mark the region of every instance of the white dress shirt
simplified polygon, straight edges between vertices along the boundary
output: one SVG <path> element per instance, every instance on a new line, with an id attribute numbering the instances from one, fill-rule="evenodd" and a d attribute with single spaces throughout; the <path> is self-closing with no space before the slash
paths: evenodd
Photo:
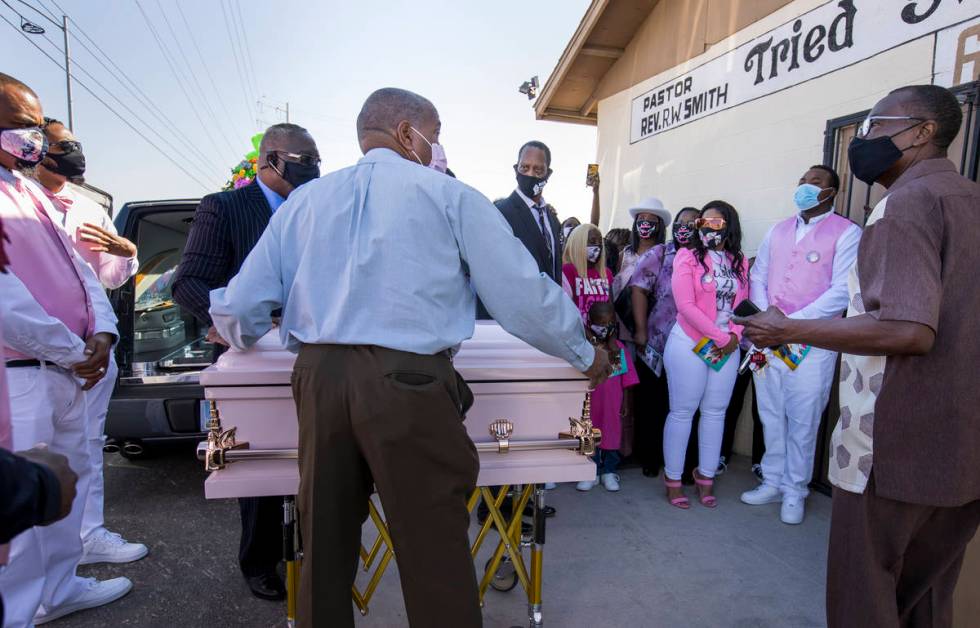
<path id="1" fill-rule="evenodd" d="M 535 226 L 540 230 L 541 226 L 539 214 L 534 200 L 524 194 L 520 189 L 515 189 L 516 192 L 527 205 L 528 209 L 532 216 Z M 552 231 L 551 222 L 549 218 L 549 210 L 544 208 L 544 218 L 545 232 L 547 235 L 548 246 L 553 260 L 555 256 L 555 239 Z M 542 195 L 539 206 L 545 206 L 546 202 Z"/>
<path id="2" fill-rule="evenodd" d="M 52 362 L 64 368 L 85 360 L 83 339 L 71 331 L 62 321 L 47 314 L 25 285 L 12 271 L 0 274 L 0 291 L 4 296 L 0 300 L 3 344 L 19 353 Z M 103 288 L 89 266 L 71 249 L 90 300 L 95 319 L 93 333 L 106 332 L 118 337 L 116 325 L 117 320 Z M 13 186 L 17 177 L 23 185 L 32 187 L 33 196 L 39 201 L 54 224 L 60 224 L 55 218 L 57 211 L 36 183 L 0 166 L 0 186 Z M 24 213 L 14 203 L 19 196 L 0 193 L 0 216 L 4 221 L 23 219 Z M 28 209 L 31 214 L 34 210 L 33 206 Z"/>
<path id="3" fill-rule="evenodd" d="M 137 257 L 127 258 L 103 252 L 95 252 L 91 250 L 92 243 L 80 239 L 80 229 L 84 223 L 94 224 L 115 235 L 117 231 L 110 217 L 103 207 L 69 183 L 58 193 L 49 193 L 49 198 L 54 195 L 53 206 L 58 210 L 51 215 L 52 219 L 63 227 L 79 254 L 90 266 L 103 286 L 108 289 L 116 289 L 125 284 L 128 279 L 137 273 L 139 264 Z"/>
<path id="4" fill-rule="evenodd" d="M 832 272 L 831 286 L 816 299 L 796 312 L 786 313 L 790 318 L 801 319 L 826 319 L 839 317 L 848 307 L 848 274 L 856 259 L 862 231 L 856 224 L 851 224 L 839 237 L 836 243 Z M 755 262 L 750 274 L 750 298 L 763 312 L 769 307 L 768 288 L 768 280 L 770 261 L 770 242 L 775 225 L 766 235 L 757 251 Z M 796 220 L 795 242 L 798 242 L 831 214 L 829 212 L 811 219 L 808 224 L 798 213 Z"/>
<path id="5" fill-rule="evenodd" d="M 326 175 L 297 188 L 271 218 L 271 222 L 227 288 L 212 290 L 210 314 L 219 334 L 238 350 L 253 344 L 271 328 L 271 311 L 282 307 L 280 334 L 285 345 L 295 352 L 300 344 L 375 345 L 418 354 L 433 354 L 455 347 L 473 335 L 477 294 L 503 328 L 542 351 L 561 358 L 584 372 L 593 362 L 594 350 L 586 338 L 577 308 L 547 275 L 539 272 L 534 259 L 512 232 L 504 217 L 482 194 L 453 178 L 404 159 L 392 150 L 377 148 L 368 152 L 356 165 Z"/>

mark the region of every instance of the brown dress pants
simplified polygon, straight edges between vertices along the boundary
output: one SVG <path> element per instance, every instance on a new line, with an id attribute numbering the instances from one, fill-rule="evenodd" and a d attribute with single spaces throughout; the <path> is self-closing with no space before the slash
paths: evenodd
<path id="1" fill-rule="evenodd" d="M 953 596 L 967 546 L 974 536 L 980 523 L 980 499 L 958 507 L 935 507 L 896 501 L 876 496 L 873 472 L 864 494 L 858 494 L 834 488 L 827 577 L 827 616 L 829 628 L 947 628 L 952 626 Z"/>
<path id="2" fill-rule="evenodd" d="M 372 346 L 304 345 L 299 352 L 291 382 L 298 415 L 300 480 L 298 506 L 304 550 L 297 614 L 300 627 L 337 628 L 354 626 L 351 590 L 357 567 L 362 525 L 368 516 L 367 503 L 374 486 L 378 492 L 393 542 L 409 623 L 414 628 L 445 627 L 471 628 L 483 625 L 474 566 L 469 549 L 467 499 L 474 488 L 480 466 L 477 452 L 463 425 L 463 415 L 472 402 L 472 395 L 446 355 L 424 356 Z"/>

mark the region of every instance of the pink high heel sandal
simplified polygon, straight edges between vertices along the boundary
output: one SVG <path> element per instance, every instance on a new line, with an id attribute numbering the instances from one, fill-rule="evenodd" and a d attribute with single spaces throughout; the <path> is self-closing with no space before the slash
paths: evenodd
<path id="1" fill-rule="evenodd" d="M 690 504 L 688 498 L 685 496 L 676 497 L 671 499 L 670 496 L 669 489 L 674 488 L 682 488 L 682 482 L 679 480 L 669 480 L 665 473 L 664 478 L 665 489 L 668 489 L 667 494 L 670 505 L 671 505 L 680 509 L 690 509 Z"/>
<path id="2" fill-rule="evenodd" d="M 699 477 L 700 474 L 697 468 L 693 471 L 692 475 L 697 486 L 712 487 L 714 483 L 713 478 L 711 479 Z M 702 496 L 699 488 L 698 490 L 699 500 L 702 505 L 709 508 L 715 508 L 717 505 L 717 501 L 714 495 Z"/>

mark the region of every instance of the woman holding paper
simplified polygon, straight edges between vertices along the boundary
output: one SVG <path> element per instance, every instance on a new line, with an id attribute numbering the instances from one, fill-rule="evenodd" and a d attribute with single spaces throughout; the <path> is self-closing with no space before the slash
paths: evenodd
<path id="1" fill-rule="evenodd" d="M 714 476 L 718 465 L 726 411 L 737 375 L 741 328 L 731 323 L 735 305 L 748 296 L 747 262 L 741 250 L 741 231 L 737 210 L 725 201 L 711 201 L 703 207 L 695 224 L 698 232 L 693 249 L 680 249 L 675 256 L 671 283 L 677 310 L 677 320 L 666 342 L 664 360 L 669 392 L 670 410 L 664 429 L 665 483 L 669 502 L 677 508 L 688 509 L 689 503 L 682 490 L 681 480 L 694 412 L 700 407 L 699 446 L 699 466 L 694 475 L 700 502 L 707 507 L 716 507 L 716 500 L 712 494 Z"/>

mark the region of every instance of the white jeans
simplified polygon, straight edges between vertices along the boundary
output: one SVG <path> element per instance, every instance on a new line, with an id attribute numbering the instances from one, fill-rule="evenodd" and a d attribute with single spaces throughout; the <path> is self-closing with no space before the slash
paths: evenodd
<path id="1" fill-rule="evenodd" d="M 83 541 L 92 533 L 104 525 L 104 494 L 103 449 L 105 442 L 104 428 L 110 399 L 115 385 L 118 369 L 114 356 L 110 355 L 108 370 L 104 377 L 91 389 L 84 393 L 87 417 L 88 415 L 87 432 L 88 450 L 91 469 L 91 477 L 88 494 L 84 507 L 81 528 L 81 537 Z"/>
<path id="2" fill-rule="evenodd" d="M 779 489 L 786 495 L 805 497 L 809 494 L 808 486 L 813 474 L 816 437 L 832 386 L 837 356 L 836 352 L 812 348 L 795 371 L 791 371 L 781 360 L 771 359 L 768 366 L 754 376 L 758 407 L 763 428 L 766 450 L 761 463 L 765 484 Z"/>
<path id="3" fill-rule="evenodd" d="M 45 442 L 50 450 L 67 456 L 71 468 L 78 474 L 77 493 L 71 512 L 65 519 L 44 527 L 32 527 L 12 539 L 10 562 L 0 574 L 0 589 L 3 593 L 5 608 L 4 628 L 20 628 L 33 625 L 33 618 L 40 604 L 49 609 L 69 601 L 81 592 L 82 580 L 74 574 L 82 553 L 80 529 L 91 469 L 86 439 L 86 412 L 83 393 L 77 381 L 66 371 L 50 367 L 23 367 L 7 369 L 10 398 L 14 450 L 29 449 L 39 442 Z"/>
<path id="4" fill-rule="evenodd" d="M 675 324 L 668 338 L 664 353 L 664 365 L 667 377 L 670 409 L 664 428 L 664 457 L 666 477 L 673 480 L 681 479 L 694 414 L 700 406 L 700 417 L 698 438 L 699 448 L 698 472 L 704 477 L 713 478 L 717 470 L 723 436 L 725 417 L 736 379 L 740 359 L 738 349 L 733 353 L 720 371 L 715 371 L 693 352 L 696 341 L 691 340 L 679 325 Z"/>

